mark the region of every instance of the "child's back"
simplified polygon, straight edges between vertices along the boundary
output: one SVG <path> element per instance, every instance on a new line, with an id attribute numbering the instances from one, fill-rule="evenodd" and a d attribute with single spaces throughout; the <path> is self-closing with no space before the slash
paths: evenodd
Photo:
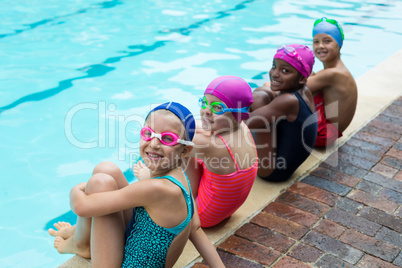
<path id="1" fill-rule="evenodd" d="M 197 197 L 198 211 L 202 227 L 210 227 L 219 223 L 233 214 L 245 201 L 250 191 L 256 176 L 258 164 L 258 159 L 254 142 L 248 127 L 241 121 L 248 118 L 248 108 L 252 102 L 252 96 L 251 89 L 247 82 L 236 76 L 223 76 L 211 81 L 204 93 L 204 98 L 200 99 L 201 107 L 202 127 L 198 129 L 194 138 L 195 146 L 195 157 L 199 158 L 198 162 L 200 166 L 195 168 L 197 175 L 193 176 L 195 179 L 192 183 L 193 194 Z M 227 109 L 233 109 L 222 112 L 223 105 Z"/>
<path id="2" fill-rule="evenodd" d="M 327 77 L 326 83 L 320 83 L 321 85 L 325 84 L 327 85 L 319 90 L 322 91 L 322 97 L 325 107 L 326 118 L 333 124 L 338 126 L 338 130 L 342 133 L 349 125 L 353 118 L 355 113 L 357 102 L 357 86 L 353 77 L 341 60 L 340 59 L 334 67 L 325 69 L 316 73 L 317 77 L 313 76 L 309 77 L 307 85 L 314 92 L 316 92 L 315 96 L 319 94 L 316 91 L 319 81 L 317 80 L 318 76 Z"/>
<path id="3" fill-rule="evenodd" d="M 313 31 L 313 46 L 315 55 L 324 65 L 324 69 L 309 77 L 307 83 L 307 85 L 313 93 L 318 116 L 319 125 L 316 146 L 323 147 L 331 144 L 338 138 L 342 136 L 342 132 L 348 127 L 354 116 L 357 104 L 357 86 L 353 77 L 340 58 L 340 49 L 343 43 L 343 31 L 337 22 L 333 20 L 323 18 L 316 21 Z"/>
<path id="4" fill-rule="evenodd" d="M 246 169 L 252 166 L 257 158 L 255 146 L 252 136 L 248 128 L 244 123 L 240 123 L 239 126 L 230 131 L 226 131 L 222 133 L 213 135 L 210 132 L 200 131 L 195 132 L 210 137 L 209 143 L 210 147 L 208 150 L 203 150 L 204 155 L 202 158 L 207 160 L 205 162 L 206 166 L 210 172 L 223 175 L 235 172 L 239 169 Z M 218 165 L 215 163 L 218 159 L 227 161 L 227 164 L 223 162 L 222 164 Z M 236 161 L 228 161 L 234 157 L 235 157 Z M 199 138 L 196 134 L 195 139 Z M 236 165 L 237 162 L 238 168 Z"/>
<path id="5" fill-rule="evenodd" d="M 258 164 L 258 160 L 255 148 L 248 146 L 238 147 L 247 142 L 244 136 L 249 136 L 248 142 L 253 140 L 247 128 L 244 124 L 237 132 L 242 132 L 242 142 L 232 142 L 228 143 L 227 139 L 234 138 L 227 134 L 213 138 L 216 146 L 212 151 L 217 153 L 214 157 L 220 160 L 220 165 L 215 165 L 218 162 L 206 155 L 202 158 L 207 160 L 205 162 L 200 159 L 199 163 L 203 166 L 203 172 L 199 184 L 197 199 L 198 203 L 198 213 L 203 227 L 210 227 L 215 225 L 232 215 L 245 201 L 253 185 L 256 176 Z M 247 147 L 251 147 L 250 151 Z"/>

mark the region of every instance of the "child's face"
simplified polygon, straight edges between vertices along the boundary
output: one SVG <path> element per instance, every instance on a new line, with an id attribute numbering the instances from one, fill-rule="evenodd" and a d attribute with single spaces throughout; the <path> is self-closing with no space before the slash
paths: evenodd
<path id="1" fill-rule="evenodd" d="M 236 120 L 231 112 L 226 112 L 220 115 L 213 113 L 209 107 L 204 108 L 206 109 L 200 108 L 200 112 L 202 124 L 202 128 L 207 131 L 216 132 L 223 132 L 232 128 Z M 219 102 L 223 103 L 219 98 L 213 95 L 209 94 L 205 94 L 205 97 L 209 105 L 214 102 Z"/>
<path id="2" fill-rule="evenodd" d="M 271 82 L 271 89 L 274 91 L 294 91 L 300 88 L 302 83 L 304 84 L 303 80 L 304 76 L 301 75 L 292 65 L 285 61 L 280 59 L 274 59 L 272 67 L 269 73 Z"/>
<path id="3" fill-rule="evenodd" d="M 177 167 L 180 163 L 181 158 L 187 153 L 188 148 L 181 144 L 170 146 L 162 144 L 158 138 L 154 138 L 149 141 L 145 141 L 141 137 L 140 142 L 140 154 L 146 166 L 151 169 L 155 173 L 162 173 L 170 171 L 173 168 Z M 155 133 L 172 132 L 178 135 L 183 140 L 184 127 L 180 120 L 172 114 L 158 114 L 157 112 L 153 112 L 150 116 L 145 125 L 151 128 Z"/>
<path id="4" fill-rule="evenodd" d="M 337 43 L 330 35 L 326 34 L 318 34 L 314 36 L 313 41 L 313 48 L 315 56 L 322 62 L 329 61 L 333 59 L 335 57 L 339 56 L 340 50 L 340 49 Z"/>

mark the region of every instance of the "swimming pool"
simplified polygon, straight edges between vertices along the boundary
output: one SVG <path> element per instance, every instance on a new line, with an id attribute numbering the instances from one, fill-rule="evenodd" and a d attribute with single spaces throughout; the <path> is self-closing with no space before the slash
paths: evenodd
<path id="1" fill-rule="evenodd" d="M 181 102 L 198 116 L 197 100 L 208 83 L 217 76 L 230 74 L 245 78 L 253 87 L 264 84 L 277 45 L 295 42 L 309 45 L 311 41 L 311 28 L 315 19 L 324 16 L 339 20 L 344 27 L 346 39 L 342 51 L 342 58 L 354 76 L 358 77 L 400 49 L 402 42 L 401 17 L 402 1 L 273 1 L 269 0 L 229 1 L 97 1 L 93 0 L 59 1 L 16 1 L 5 0 L 0 3 L 0 16 L 2 20 L 0 27 L 0 142 L 1 154 L 0 207 L 2 214 L 0 221 L 0 267 L 56 267 L 72 255 L 59 255 L 53 247 L 53 239 L 47 233 L 46 228 L 58 219 L 68 220 L 74 219 L 69 208 L 68 196 L 71 186 L 88 179 L 94 166 L 101 161 L 108 160 L 115 162 L 132 178 L 128 169 L 137 158 L 138 131 L 144 116 L 151 106 L 169 100 Z M 321 64 L 317 61 L 314 70 L 321 70 Z"/>

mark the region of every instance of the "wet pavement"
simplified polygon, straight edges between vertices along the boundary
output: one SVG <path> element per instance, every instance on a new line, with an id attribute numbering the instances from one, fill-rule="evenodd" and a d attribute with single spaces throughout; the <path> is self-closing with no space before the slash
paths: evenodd
<path id="1" fill-rule="evenodd" d="M 231 235 L 217 245 L 219 254 L 227 267 L 298 267 L 402 267 L 402 138 L 402 97 L 399 97 L 381 113 L 356 133 L 307 176 L 296 182 Z M 191 266 L 195 268 L 206 267 L 201 261 Z"/>

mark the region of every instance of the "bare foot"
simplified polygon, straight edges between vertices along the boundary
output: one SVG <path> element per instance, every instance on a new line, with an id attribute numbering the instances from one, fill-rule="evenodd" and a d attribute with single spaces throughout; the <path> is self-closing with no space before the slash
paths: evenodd
<path id="1" fill-rule="evenodd" d="M 49 229 L 48 232 L 51 235 L 55 237 L 58 236 L 63 237 L 61 238 L 66 239 L 75 234 L 75 225 L 73 226 L 71 226 L 71 224 L 67 222 L 57 222 L 59 223 L 55 223 L 54 226 L 57 230 L 57 231 L 52 228 Z"/>
<path id="2" fill-rule="evenodd" d="M 137 164 L 134 165 L 133 169 L 135 177 L 139 179 L 139 180 L 148 179 L 151 177 L 150 170 L 149 168 L 145 166 L 145 165 L 142 161 L 138 161 Z"/>
<path id="3" fill-rule="evenodd" d="M 64 254 L 76 254 L 80 256 L 86 258 L 90 258 L 91 256 L 89 243 L 87 246 L 83 247 L 78 247 L 78 246 L 74 241 L 74 236 L 72 236 L 66 239 L 64 239 L 60 236 L 55 237 L 54 246 L 58 251 L 59 253 Z"/>

